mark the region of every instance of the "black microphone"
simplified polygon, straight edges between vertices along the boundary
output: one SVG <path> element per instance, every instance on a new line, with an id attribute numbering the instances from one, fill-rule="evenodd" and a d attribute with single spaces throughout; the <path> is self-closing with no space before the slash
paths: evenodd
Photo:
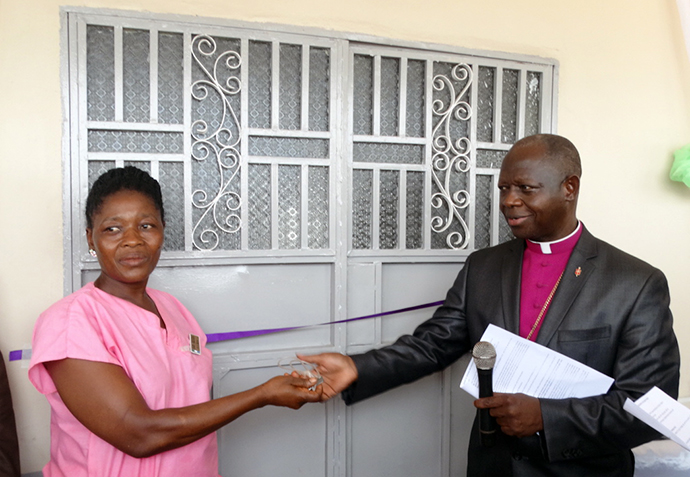
<path id="1" fill-rule="evenodd" d="M 496 351 L 492 343 L 481 341 L 476 343 L 472 351 L 472 356 L 477 369 L 479 385 L 479 397 L 481 398 L 493 396 L 492 378 L 492 374 L 496 359 Z M 490 409 L 478 409 L 479 419 L 479 428 L 481 444 L 486 447 L 490 447 L 494 445 L 496 441 L 496 431 L 497 425 L 495 419 L 490 414 Z"/>

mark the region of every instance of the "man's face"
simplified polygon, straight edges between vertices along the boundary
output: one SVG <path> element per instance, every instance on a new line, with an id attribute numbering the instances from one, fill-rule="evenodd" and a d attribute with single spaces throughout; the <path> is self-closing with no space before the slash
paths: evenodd
<path id="1" fill-rule="evenodd" d="M 579 181 L 567 177 L 559 166 L 557 159 L 546 159 L 544 146 L 539 144 L 530 144 L 512 148 L 503 161 L 498 183 L 500 194 L 500 208 L 515 237 L 543 242 L 558 240 L 573 232 L 577 222 L 575 216 L 575 203 Z"/>

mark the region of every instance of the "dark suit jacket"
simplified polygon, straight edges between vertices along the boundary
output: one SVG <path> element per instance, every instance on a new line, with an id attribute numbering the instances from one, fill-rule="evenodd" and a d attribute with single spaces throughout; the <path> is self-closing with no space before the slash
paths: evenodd
<path id="1" fill-rule="evenodd" d="M 634 467 L 631 448 L 658 437 L 656 432 L 623 410 L 625 398 L 636 399 L 655 385 L 673 397 L 677 398 L 679 377 L 679 350 L 673 330 L 667 282 L 662 272 L 594 237 L 584 229 L 567 265 L 562 281 L 554 297 L 536 341 L 614 378 L 615 382 L 607 394 L 583 399 L 540 400 L 544 427 L 540 435 L 521 439 L 502 435 L 498 445 L 490 449 L 482 449 L 473 429 L 468 458 L 468 475 L 497 476 L 632 476 Z M 420 325 L 412 335 L 403 336 L 392 345 L 353 357 L 359 373 L 358 381 L 342 394 L 348 405 L 447 367 L 472 347 L 491 323 L 517 334 L 519 330 L 520 282 L 524 240 L 517 240 L 471 253 L 444 302 L 429 321 Z"/>

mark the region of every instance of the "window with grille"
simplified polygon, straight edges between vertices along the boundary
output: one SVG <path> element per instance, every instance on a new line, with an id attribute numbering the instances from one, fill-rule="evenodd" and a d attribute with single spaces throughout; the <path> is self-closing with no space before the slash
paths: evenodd
<path id="1" fill-rule="evenodd" d="M 386 48 L 352 46 L 351 50 L 352 176 L 352 250 L 426 250 L 482 248 L 510 238 L 510 229 L 498 217 L 495 181 L 506 149 L 519 137 L 549 130 L 547 99 L 544 95 L 544 77 L 551 72 L 542 67 L 484 60 L 477 58 L 461 58 L 430 52 L 393 52 Z"/>
<path id="2" fill-rule="evenodd" d="M 88 172 L 88 186 L 106 169 L 131 164 L 149 171 L 162 185 L 167 219 L 165 250 L 169 252 L 212 252 L 265 250 L 318 250 L 331 248 L 331 240 L 333 144 L 332 42 L 300 39 L 268 40 L 268 35 L 241 33 L 231 37 L 188 30 L 171 31 L 81 22 L 86 38 L 85 64 L 86 88 L 79 91 L 86 103 L 86 116 L 79 126 L 88 139 L 82 158 Z"/>
<path id="3" fill-rule="evenodd" d="M 190 258 L 301 255 L 335 255 L 337 247 L 346 247 L 350 255 L 420 255 L 483 248 L 510 238 L 510 231 L 499 218 L 495 183 L 503 155 L 520 136 L 552 130 L 553 61 L 454 52 L 451 48 L 426 49 L 394 46 L 328 33 L 299 34 L 235 26 L 82 13 L 70 15 L 69 77 L 71 193 L 75 203 L 83 201 L 91 183 L 106 169 L 131 164 L 148 171 L 161 182 L 166 210 L 165 258 Z M 84 224 L 76 210 L 72 220 L 80 261 L 90 261 L 80 237 Z"/>

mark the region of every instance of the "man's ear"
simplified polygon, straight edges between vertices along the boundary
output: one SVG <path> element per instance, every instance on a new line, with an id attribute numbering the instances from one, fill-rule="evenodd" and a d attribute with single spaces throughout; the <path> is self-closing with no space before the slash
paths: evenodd
<path id="1" fill-rule="evenodd" d="M 579 193 L 580 179 L 577 175 L 572 175 L 568 177 L 563 181 L 563 186 L 565 190 L 566 194 L 566 200 L 572 201 L 577 199 Z"/>

